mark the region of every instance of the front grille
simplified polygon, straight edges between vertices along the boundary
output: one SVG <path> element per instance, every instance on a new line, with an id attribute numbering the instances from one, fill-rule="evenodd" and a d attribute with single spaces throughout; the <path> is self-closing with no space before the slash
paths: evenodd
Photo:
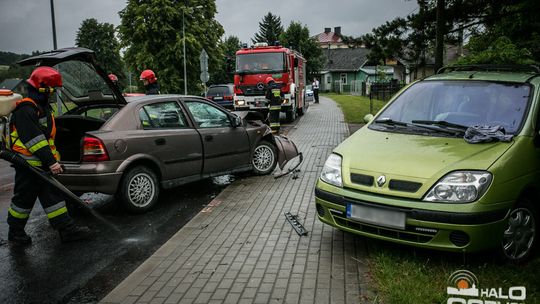
<path id="1" fill-rule="evenodd" d="M 391 190 L 409 192 L 416 192 L 422 185 L 421 183 L 399 180 L 391 180 L 389 183 L 389 189 Z"/>
<path id="2" fill-rule="evenodd" d="M 259 90 L 256 85 L 244 85 L 242 86 L 238 86 L 238 88 L 242 91 L 245 96 L 264 96 L 266 91 L 264 87 L 262 90 Z"/>
<path id="3" fill-rule="evenodd" d="M 435 229 L 429 229 L 418 231 L 416 226 L 407 226 L 405 230 L 398 230 L 356 222 L 348 219 L 341 214 L 331 211 L 332 216 L 338 225 L 348 228 L 367 233 L 374 235 L 377 235 L 395 239 L 408 241 L 418 243 L 426 243 L 432 240 L 437 233 L 439 231 Z"/>
<path id="4" fill-rule="evenodd" d="M 470 240 L 470 237 L 465 232 L 459 231 L 452 231 L 449 236 L 450 241 L 455 245 L 459 247 L 462 247 L 468 244 Z"/>
<path id="5" fill-rule="evenodd" d="M 352 173 L 350 176 L 352 182 L 354 183 L 363 185 L 368 186 L 372 186 L 374 181 L 374 177 L 372 176 L 362 174 Z"/>

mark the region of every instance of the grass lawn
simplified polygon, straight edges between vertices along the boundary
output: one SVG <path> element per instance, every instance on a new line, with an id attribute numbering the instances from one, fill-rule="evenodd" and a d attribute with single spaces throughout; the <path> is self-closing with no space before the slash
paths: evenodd
<path id="1" fill-rule="evenodd" d="M 341 108 L 344 115 L 347 123 L 353 123 L 362 124 L 364 123 L 363 118 L 365 115 L 370 113 L 370 102 L 369 97 L 360 96 L 344 95 L 332 93 L 326 93 L 320 95 L 322 96 L 330 98 L 337 102 Z M 386 103 L 386 102 L 373 99 L 373 114 L 377 113 Z"/>
<path id="2" fill-rule="evenodd" d="M 372 299 L 373 303 L 383 303 L 387 304 L 446 303 L 447 299 L 446 289 L 450 275 L 457 270 L 468 270 L 475 274 L 479 283 L 477 287 L 481 289 L 502 288 L 504 294 L 508 295 L 508 288 L 514 286 L 526 286 L 526 301 L 516 301 L 522 303 L 540 303 L 540 257 L 538 253 L 535 258 L 524 265 L 505 264 L 498 259 L 496 255 L 488 252 L 464 255 L 428 250 L 371 240 L 367 240 L 369 251 L 368 262 L 370 266 L 371 273 L 378 295 L 378 299 Z M 485 298 L 496 302 L 496 298 Z M 500 300 L 503 304 L 507 300 Z"/>
<path id="3" fill-rule="evenodd" d="M 508 295 L 508 288 L 514 286 L 525 286 L 527 290 L 526 301 L 517 301 L 521 303 L 540 303 L 540 251 L 535 258 L 524 265 L 505 264 L 499 260 L 495 254 L 487 252 L 466 255 L 414 248 L 366 238 L 366 243 L 368 254 L 368 260 L 374 285 L 377 292 L 377 299 L 371 299 L 372 303 L 397 304 L 417 304 L 446 303 L 448 298 L 446 291 L 450 275 L 457 270 L 468 270 L 475 274 L 479 282 L 478 289 L 502 288 L 504 294 Z M 337 102 L 343 112 L 347 123 L 363 123 L 363 117 L 370 112 L 369 98 L 358 96 L 331 94 L 323 94 L 323 96 L 330 98 Z M 373 100 L 373 115 L 386 103 L 378 100 Z M 506 300 L 500 300 L 487 298 L 497 303 L 506 304 Z M 516 301 L 508 300 L 509 304 Z"/>

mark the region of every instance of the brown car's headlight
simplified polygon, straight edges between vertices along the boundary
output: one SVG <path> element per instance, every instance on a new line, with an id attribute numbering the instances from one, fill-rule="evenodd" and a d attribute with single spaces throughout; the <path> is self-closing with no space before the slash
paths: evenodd
<path id="1" fill-rule="evenodd" d="M 491 183 L 492 177 L 491 173 L 484 171 L 457 171 L 448 174 L 432 187 L 424 199 L 424 201 L 454 203 L 464 203 L 473 202 L 483 195 Z"/>

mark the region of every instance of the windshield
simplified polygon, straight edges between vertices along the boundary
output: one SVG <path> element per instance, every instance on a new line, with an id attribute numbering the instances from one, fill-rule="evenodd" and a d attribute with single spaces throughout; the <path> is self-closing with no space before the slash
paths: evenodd
<path id="1" fill-rule="evenodd" d="M 100 92 L 104 95 L 112 95 L 112 91 L 91 65 L 85 62 L 73 60 L 71 61 L 61 62 L 54 67 L 62 74 L 63 86 L 63 90 L 67 91 L 72 97 L 79 98 L 89 96 L 89 92 Z"/>
<path id="2" fill-rule="evenodd" d="M 209 88 L 208 93 L 207 91 L 207 96 L 219 96 L 230 95 L 232 94 L 232 90 L 227 86 L 220 86 L 218 87 L 213 87 Z"/>
<path id="3" fill-rule="evenodd" d="M 531 89 L 529 85 L 521 84 L 478 81 L 423 81 L 413 85 L 401 94 L 378 116 L 375 120 L 388 120 L 409 123 L 414 123 L 420 121 L 445 122 L 468 127 L 477 125 L 502 126 L 506 132 L 512 134 L 519 130 L 527 105 Z"/>
<path id="4" fill-rule="evenodd" d="M 285 70 L 284 53 L 278 52 L 273 52 L 269 53 L 261 53 L 245 54 L 237 55 L 236 60 L 236 69 L 237 73 L 272 72 L 281 72 Z"/>

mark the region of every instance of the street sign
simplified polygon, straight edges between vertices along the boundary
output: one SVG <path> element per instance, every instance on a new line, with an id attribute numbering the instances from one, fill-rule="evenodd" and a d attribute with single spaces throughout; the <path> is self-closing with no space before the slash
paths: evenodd
<path id="1" fill-rule="evenodd" d="M 201 52 L 200 57 L 200 65 L 201 73 L 207 72 L 208 70 L 208 56 L 207 52 L 203 49 Z M 201 77 L 202 79 L 202 76 Z"/>
<path id="2" fill-rule="evenodd" d="M 209 73 L 206 71 L 204 71 L 200 73 L 200 80 L 205 83 L 208 82 L 209 78 Z"/>

